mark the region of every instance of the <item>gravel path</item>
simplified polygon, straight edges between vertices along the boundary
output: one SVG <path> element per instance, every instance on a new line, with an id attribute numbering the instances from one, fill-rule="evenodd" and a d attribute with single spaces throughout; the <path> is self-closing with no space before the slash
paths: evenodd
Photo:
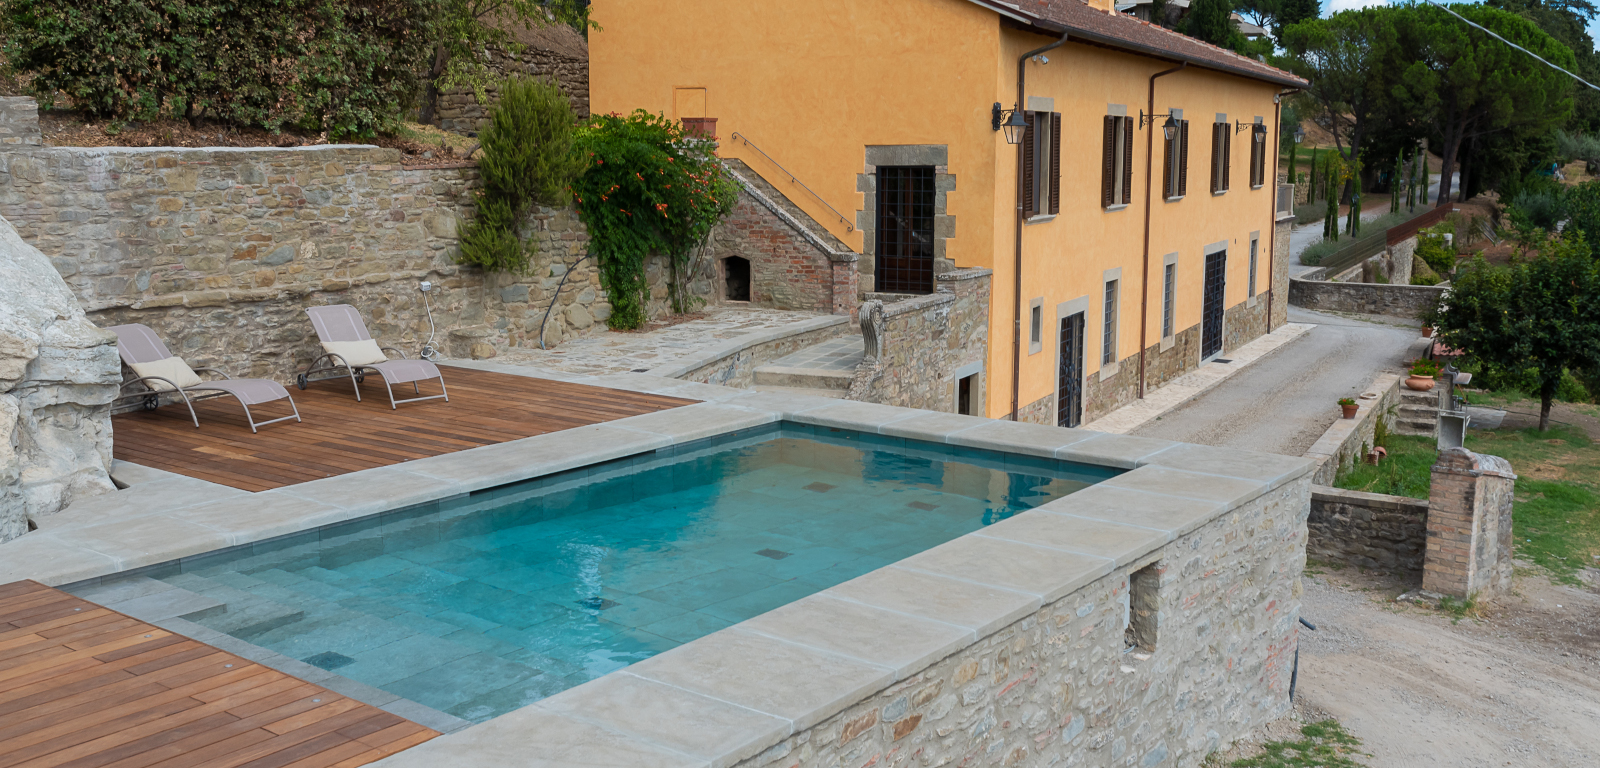
<path id="1" fill-rule="evenodd" d="M 1188 403 L 1136 429 L 1132 434 L 1224 447 L 1231 447 L 1299 456 L 1304 453 L 1338 417 L 1337 399 L 1358 394 L 1382 371 L 1398 371 L 1419 338 L 1416 321 L 1392 319 L 1385 323 L 1289 308 L 1289 321 L 1318 325 L 1301 338 Z"/>

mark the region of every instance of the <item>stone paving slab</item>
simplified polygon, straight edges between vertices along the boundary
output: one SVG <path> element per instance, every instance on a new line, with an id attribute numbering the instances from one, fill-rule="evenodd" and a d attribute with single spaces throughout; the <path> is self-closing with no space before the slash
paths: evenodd
<path id="1" fill-rule="evenodd" d="M 707 317 L 645 332 L 622 332 L 604 331 L 588 336 L 568 340 L 556 347 L 546 350 L 519 347 L 501 350 L 493 361 L 501 364 L 530 365 L 571 374 L 598 375 L 611 373 L 644 372 L 670 378 L 747 347 L 806 331 L 849 323 L 848 317 L 787 310 L 714 308 L 707 311 Z"/>
<path id="2" fill-rule="evenodd" d="M 1288 323 L 1269 333 L 1224 354 L 1229 363 L 1213 361 L 1154 390 L 1147 391 L 1144 399 L 1133 402 L 1085 425 L 1083 429 L 1125 435 L 1161 415 L 1179 407 L 1255 363 L 1302 337 L 1315 326 L 1306 324 Z"/>
<path id="3" fill-rule="evenodd" d="M 826 341 L 801 350 L 773 361 L 763 368 L 802 369 L 816 371 L 853 372 L 864 358 L 864 340 L 858 334 Z"/>

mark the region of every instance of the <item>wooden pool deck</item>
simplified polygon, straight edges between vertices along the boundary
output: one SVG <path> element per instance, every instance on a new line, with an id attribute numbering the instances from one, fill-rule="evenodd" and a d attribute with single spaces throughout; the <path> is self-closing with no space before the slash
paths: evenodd
<path id="1" fill-rule="evenodd" d="M 248 491 L 260 491 L 353 472 L 691 404 L 691 400 L 440 365 L 451 399 L 404 404 L 392 411 L 380 376 L 366 376 L 358 403 L 348 378 L 313 382 L 305 391 L 289 388 L 304 422 L 290 421 L 269 425 L 252 435 L 239 404 L 228 396 L 194 404 L 201 425 L 197 430 L 182 404 L 113 416 L 115 458 Z M 257 421 L 289 414 L 287 401 L 255 406 Z M 437 382 L 422 382 L 422 394 L 438 394 Z M 400 385 L 396 397 L 414 396 L 410 387 Z"/>
<path id="2" fill-rule="evenodd" d="M 296 768 L 353 767 L 369 763 L 439 735 L 434 730 L 296 678 L 29 580 L 0 585 L 0 766 L 7 768 Z"/>

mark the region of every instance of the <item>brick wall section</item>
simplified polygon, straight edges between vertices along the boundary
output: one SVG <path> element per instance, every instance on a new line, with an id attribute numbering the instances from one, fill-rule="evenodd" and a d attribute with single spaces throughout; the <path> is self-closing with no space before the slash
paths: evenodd
<path id="1" fill-rule="evenodd" d="M 1429 501 L 1320 486 L 1313 486 L 1308 524 L 1307 553 L 1312 558 L 1396 573 L 1419 579 L 1423 572 L 1428 535 Z"/>
<path id="2" fill-rule="evenodd" d="M 1432 472 L 1424 579 L 1424 588 L 1457 597 L 1486 596 L 1509 589 L 1512 569 L 1512 503 L 1516 476 L 1503 458 L 1473 453 L 1463 448 L 1442 450 Z"/>
<path id="3" fill-rule="evenodd" d="M 883 305 L 884 328 L 879 361 L 863 360 L 850 399 L 945 412 L 955 412 L 955 371 L 975 363 L 981 364 L 987 359 L 989 303 L 992 269 L 965 269 L 938 275 L 938 292 Z M 979 389 L 987 392 L 987 377 L 980 374 Z M 983 410 L 974 405 L 975 414 Z"/>
<path id="4" fill-rule="evenodd" d="M 1304 478 L 1264 495 L 1170 543 L 1148 559 L 1116 571 L 920 671 L 915 672 L 844 711 L 738 764 L 739 768 L 809 768 L 825 766 L 1197 766 L 1209 754 L 1289 711 L 1288 686 L 1295 647 L 1309 482 Z M 1157 609 L 1154 650 L 1126 653 L 1131 574 L 1155 563 L 1156 588 L 1140 604 Z"/>

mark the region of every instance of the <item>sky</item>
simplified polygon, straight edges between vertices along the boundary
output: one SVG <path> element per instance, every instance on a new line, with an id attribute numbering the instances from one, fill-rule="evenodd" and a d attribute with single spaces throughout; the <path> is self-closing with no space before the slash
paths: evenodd
<path id="1" fill-rule="evenodd" d="M 1323 0 L 1324 16 L 1343 10 L 1347 10 L 1376 5 L 1387 5 L 1386 0 Z M 1588 30 L 1592 38 L 1600 42 L 1600 20 L 1590 22 Z M 1449 2 L 1475 2 L 1475 0 L 1449 0 Z"/>

